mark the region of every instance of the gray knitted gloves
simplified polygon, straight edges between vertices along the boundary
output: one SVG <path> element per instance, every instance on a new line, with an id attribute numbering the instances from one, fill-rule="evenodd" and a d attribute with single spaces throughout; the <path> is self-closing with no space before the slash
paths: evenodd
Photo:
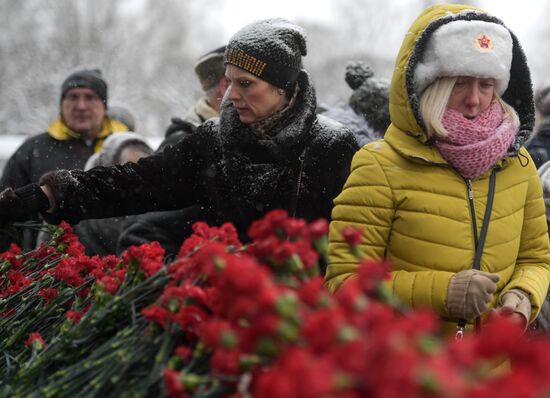
<path id="1" fill-rule="evenodd" d="M 473 319 L 477 317 L 487 310 L 497 286 L 496 285 L 500 278 L 498 275 L 472 269 L 459 272 L 452 277 L 449 284 L 447 299 L 447 307 L 450 317 L 456 319 Z"/>

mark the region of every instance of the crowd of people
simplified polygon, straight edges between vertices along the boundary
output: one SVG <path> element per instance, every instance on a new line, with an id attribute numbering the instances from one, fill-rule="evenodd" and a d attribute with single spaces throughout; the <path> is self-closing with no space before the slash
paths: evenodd
<path id="1" fill-rule="evenodd" d="M 543 310 L 550 280 L 550 249 L 545 201 L 550 203 L 550 144 L 548 134 L 550 111 L 550 86 L 541 88 L 534 97 L 527 60 L 515 35 L 501 20 L 476 7 L 442 3 L 426 9 L 412 24 L 399 51 L 391 82 L 376 78 L 373 69 L 362 61 L 349 62 L 342 76 L 352 91 L 348 103 L 319 107 L 313 82 L 302 61 L 307 52 L 306 35 L 302 27 L 280 18 L 257 21 L 238 30 L 225 45 L 200 56 L 194 68 L 204 94 L 186 113 L 172 119 L 161 145 L 154 151 L 137 133 L 131 112 L 108 107 L 107 83 L 98 69 L 80 69 L 69 75 L 61 85 L 59 117 L 51 123 L 46 132 L 29 138 L 10 158 L 0 180 L 0 222 L 3 244 L 15 241 L 28 251 L 47 238 L 31 228 L 13 228 L 13 221 L 34 220 L 53 224 L 64 220 L 74 225 L 89 255 L 119 254 L 131 245 L 157 240 L 174 256 L 196 220 L 216 225 L 232 221 L 244 242 L 249 224 L 272 209 L 286 209 L 290 215 L 312 221 L 321 218 L 330 220 L 329 267 L 320 266 L 328 288 L 334 292 L 356 274 L 358 265 L 343 237 L 346 227 L 361 228 L 363 240 L 358 248 L 366 258 L 391 260 L 391 293 L 413 308 L 429 307 L 441 316 L 445 330 L 460 335 L 480 327 L 492 312 L 508 316 L 527 330 L 530 324 L 547 330 L 550 319 L 550 310 Z M 530 140 L 535 125 L 539 132 Z"/>

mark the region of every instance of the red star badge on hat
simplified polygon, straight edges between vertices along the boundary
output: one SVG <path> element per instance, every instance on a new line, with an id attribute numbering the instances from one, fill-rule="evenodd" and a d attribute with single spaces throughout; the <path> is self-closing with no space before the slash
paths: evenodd
<path id="1" fill-rule="evenodd" d="M 489 50 L 493 48 L 493 42 L 491 38 L 485 34 L 481 34 L 475 39 L 476 44 L 479 49 Z"/>

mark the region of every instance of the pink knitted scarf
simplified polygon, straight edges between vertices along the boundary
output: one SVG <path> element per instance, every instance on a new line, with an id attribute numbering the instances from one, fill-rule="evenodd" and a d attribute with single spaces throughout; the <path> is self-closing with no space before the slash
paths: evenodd
<path id="1" fill-rule="evenodd" d="M 480 176 L 494 166 L 498 161 L 504 157 L 516 134 L 516 128 L 510 118 L 505 118 L 502 108 L 498 102 L 493 102 L 489 107 L 475 118 L 470 120 L 464 117 L 460 112 L 447 108 L 442 119 L 442 124 L 448 132 L 447 137 L 437 137 L 435 144 L 444 158 L 465 178 L 472 179 Z"/>

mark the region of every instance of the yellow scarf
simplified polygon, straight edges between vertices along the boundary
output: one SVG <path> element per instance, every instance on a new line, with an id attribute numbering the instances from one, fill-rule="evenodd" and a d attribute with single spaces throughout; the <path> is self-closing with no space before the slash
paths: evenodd
<path id="1" fill-rule="evenodd" d="M 128 127 L 124 124 L 120 122 L 105 116 L 101 129 L 98 135 L 95 139 L 94 152 L 96 153 L 100 151 L 106 137 L 115 132 L 124 131 L 129 131 Z M 57 140 L 64 141 L 74 139 L 81 139 L 80 134 L 73 131 L 67 126 L 60 116 L 50 124 L 47 131 L 50 136 Z"/>

